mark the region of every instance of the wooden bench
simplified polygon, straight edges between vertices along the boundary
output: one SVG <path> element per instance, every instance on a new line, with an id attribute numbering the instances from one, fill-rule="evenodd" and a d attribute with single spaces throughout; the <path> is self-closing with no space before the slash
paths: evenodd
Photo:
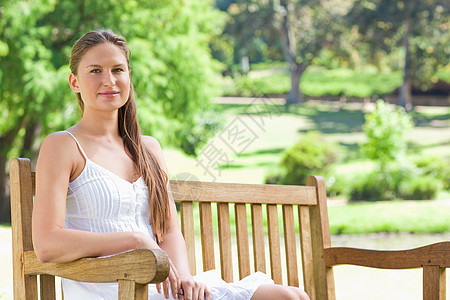
<path id="1" fill-rule="evenodd" d="M 192 275 L 197 273 L 197 258 L 201 257 L 203 270 L 219 269 L 225 281 L 230 282 L 236 279 L 233 266 L 237 264 L 238 278 L 242 278 L 254 271 L 269 273 L 276 283 L 299 286 L 302 277 L 305 290 L 312 299 L 335 299 L 333 266 L 343 264 L 389 269 L 423 268 L 423 299 L 445 299 L 446 269 L 450 264 L 450 242 L 438 243 L 415 249 L 399 251 L 382 251 L 336 247 L 331 247 L 324 179 L 310 176 L 305 186 L 258 185 L 180 181 L 171 180 L 170 185 L 175 201 L 179 204 L 182 231 L 186 241 Z M 145 299 L 146 283 L 163 281 L 168 271 L 167 258 L 162 251 L 138 250 L 105 259 L 81 259 L 74 262 L 61 264 L 42 263 L 38 261 L 32 247 L 31 238 L 31 224 L 32 196 L 34 192 L 34 174 L 31 170 L 29 159 L 15 159 L 10 163 L 12 215 L 14 290 L 15 299 L 37 299 L 37 282 L 36 275 L 40 275 L 41 293 L 46 299 L 55 299 L 54 276 L 65 277 L 77 280 L 98 282 L 119 280 L 119 298 L 124 299 Z M 201 239 L 201 254 L 196 252 L 196 237 Z M 196 221 L 199 221 L 200 235 L 196 235 Z M 299 248 L 301 253 L 301 277 L 299 268 Z M 237 249 L 233 249 L 234 230 Z M 279 219 L 279 210 L 281 210 L 281 226 Z"/>

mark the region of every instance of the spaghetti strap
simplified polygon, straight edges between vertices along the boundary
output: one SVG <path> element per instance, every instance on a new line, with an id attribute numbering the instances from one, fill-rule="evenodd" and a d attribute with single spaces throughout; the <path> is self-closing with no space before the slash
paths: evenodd
<path id="1" fill-rule="evenodd" d="M 62 131 L 69 134 L 75 141 L 76 142 L 81 153 L 86 160 L 88 160 L 87 156 L 84 151 L 81 145 L 74 135 L 71 132 L 67 131 Z"/>

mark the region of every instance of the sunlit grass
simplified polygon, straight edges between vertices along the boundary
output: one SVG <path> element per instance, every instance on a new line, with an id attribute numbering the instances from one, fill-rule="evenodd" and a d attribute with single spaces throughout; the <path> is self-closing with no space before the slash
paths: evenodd
<path id="1" fill-rule="evenodd" d="M 305 96 L 327 96 L 331 95 L 335 96 L 360 97 L 370 97 L 375 94 L 382 95 L 391 93 L 397 88 L 401 86 L 402 80 L 402 76 L 401 72 L 393 72 L 387 73 L 379 72 L 373 68 L 366 68 L 359 70 L 355 70 L 343 68 L 328 70 L 322 67 L 314 66 L 310 66 L 303 75 L 300 86 Z M 288 68 L 276 67 L 267 67 L 271 69 L 249 71 L 248 76 L 242 76 L 234 78 L 234 86 L 229 78 L 224 79 L 224 95 L 257 96 L 275 94 L 285 94 L 289 92 L 290 88 L 290 76 Z"/>
<path id="2" fill-rule="evenodd" d="M 450 232 L 450 208 L 448 204 L 436 202 L 418 201 L 390 201 L 388 202 L 366 203 L 351 204 L 343 206 L 333 206 L 329 207 L 329 217 L 331 234 L 356 234 L 369 233 L 392 232 L 436 233 Z"/>

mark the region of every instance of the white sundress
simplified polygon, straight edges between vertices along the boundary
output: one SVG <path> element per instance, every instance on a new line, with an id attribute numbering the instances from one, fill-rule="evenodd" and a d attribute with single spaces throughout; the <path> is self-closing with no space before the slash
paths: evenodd
<path id="1" fill-rule="evenodd" d="M 65 222 L 65 228 L 103 233 L 108 232 L 143 232 L 156 240 L 150 222 L 150 214 L 148 196 L 148 189 L 141 177 L 132 183 L 95 163 L 88 158 L 75 136 L 67 131 L 63 131 L 70 135 L 76 142 L 86 162 L 83 170 L 77 178 L 69 183 L 66 205 Z M 226 299 L 247 300 L 251 298 L 256 289 L 262 284 L 270 284 L 274 281 L 266 274 L 259 272 L 254 273 L 236 283 L 227 283 L 221 279 L 220 275 L 215 269 L 194 276 L 195 279 L 208 285 L 212 293 L 212 300 Z M 62 278 L 63 291 L 65 300 L 113 300 L 118 299 L 118 282 L 104 283 L 86 283 Z M 149 298 L 153 300 L 164 299 L 164 296 L 158 293 L 155 284 L 149 284 Z"/>

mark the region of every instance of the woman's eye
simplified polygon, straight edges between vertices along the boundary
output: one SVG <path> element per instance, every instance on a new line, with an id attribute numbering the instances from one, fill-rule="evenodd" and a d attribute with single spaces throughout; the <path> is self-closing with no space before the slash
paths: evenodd
<path id="1" fill-rule="evenodd" d="M 98 69 L 93 69 L 89 72 L 92 73 L 98 73 L 101 71 Z"/>
<path id="2" fill-rule="evenodd" d="M 121 68 L 116 68 L 112 71 L 117 72 L 122 72 L 125 71 Z"/>

